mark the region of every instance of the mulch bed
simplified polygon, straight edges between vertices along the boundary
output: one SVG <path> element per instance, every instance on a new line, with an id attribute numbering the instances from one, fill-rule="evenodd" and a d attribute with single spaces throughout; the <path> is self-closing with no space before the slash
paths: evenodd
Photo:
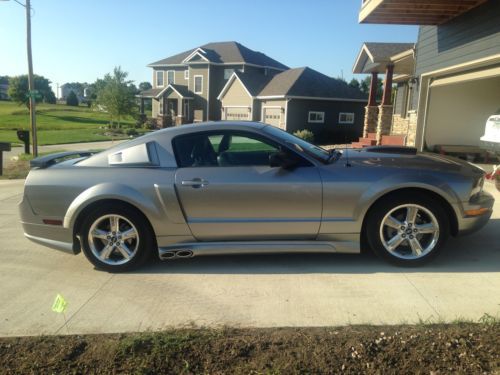
<path id="1" fill-rule="evenodd" d="M 0 373 L 15 373 L 134 373 L 153 374 L 157 373 L 176 374 L 325 374 L 349 373 L 403 374 L 410 373 L 435 374 L 464 373 L 473 374 L 500 374 L 500 323 L 483 324 L 420 325 L 416 326 L 354 326 L 338 328 L 225 329 L 217 330 L 194 329 L 176 330 L 154 333 L 0 338 Z"/>

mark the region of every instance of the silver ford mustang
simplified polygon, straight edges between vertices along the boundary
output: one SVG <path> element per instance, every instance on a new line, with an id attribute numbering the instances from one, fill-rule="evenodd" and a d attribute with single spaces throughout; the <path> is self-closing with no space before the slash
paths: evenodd
<path id="1" fill-rule="evenodd" d="M 19 208 L 25 236 L 34 242 L 76 254 L 81 250 L 96 267 L 110 271 L 130 270 L 141 265 L 155 252 L 163 260 L 215 254 L 297 252 L 357 253 L 365 245 L 381 257 L 395 264 L 413 266 L 423 264 L 436 256 L 449 237 L 477 230 L 485 225 L 492 213 L 493 197 L 483 191 L 484 171 L 464 161 L 401 147 L 371 147 L 361 150 L 324 150 L 274 127 L 259 123 L 243 122 L 216 122 L 170 128 L 146 135 L 94 155 L 87 153 L 60 153 L 33 160 Z"/>

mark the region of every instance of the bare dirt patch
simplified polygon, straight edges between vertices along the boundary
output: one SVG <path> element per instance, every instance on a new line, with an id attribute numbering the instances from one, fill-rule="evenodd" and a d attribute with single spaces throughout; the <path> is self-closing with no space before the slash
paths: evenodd
<path id="1" fill-rule="evenodd" d="M 174 330 L 155 333 L 101 335 L 0 338 L 0 360 L 2 373 L 136 373 L 152 374 L 156 373 L 177 374 L 280 374 L 389 373 L 393 374 L 412 373 L 439 374 L 450 373 L 500 374 L 500 324 L 464 324 L 378 327 L 380 326 L 359 326 L 336 328 L 230 329 L 216 330 Z"/>

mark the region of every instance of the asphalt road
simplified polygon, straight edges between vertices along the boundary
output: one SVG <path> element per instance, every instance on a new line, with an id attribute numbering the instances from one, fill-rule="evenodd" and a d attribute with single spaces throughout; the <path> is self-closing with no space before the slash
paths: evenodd
<path id="1" fill-rule="evenodd" d="M 23 181 L 0 181 L 0 336 L 120 332 L 154 330 L 171 327 L 204 326 L 274 327 L 279 326 L 323 326 L 357 324 L 393 324 L 471 319 L 476 321 L 486 314 L 500 317 L 500 194 L 495 192 L 497 202 L 492 220 L 481 232 L 450 241 L 444 254 L 429 266 L 417 269 L 396 268 L 368 255 L 289 255 L 229 256 L 154 263 L 135 273 L 113 275 L 93 269 L 82 254 L 72 256 L 31 243 L 23 237 L 16 208 L 21 195 Z M 69 303 L 65 316 L 51 312 L 51 306 L 57 293 L 61 293 Z M 487 189 L 494 192 L 494 185 L 488 182 Z"/>

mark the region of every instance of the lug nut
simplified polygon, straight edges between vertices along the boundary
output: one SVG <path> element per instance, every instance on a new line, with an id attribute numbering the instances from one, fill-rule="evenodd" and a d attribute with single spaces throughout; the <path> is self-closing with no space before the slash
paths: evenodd
<path id="1" fill-rule="evenodd" d="M 410 235 L 409 238 L 412 239 L 415 237 L 412 235 Z"/>
<path id="2" fill-rule="evenodd" d="M 414 231 L 414 233 L 417 233 L 418 231 L 419 230 L 415 228 Z"/>
<path id="3" fill-rule="evenodd" d="M 402 238 L 406 238 L 406 234 L 402 234 Z"/>
<path id="4" fill-rule="evenodd" d="M 408 227 L 411 227 L 412 225 L 412 223 L 408 223 Z"/>
<path id="5" fill-rule="evenodd" d="M 405 230 L 405 226 L 401 226 L 400 228 L 401 230 Z"/>

